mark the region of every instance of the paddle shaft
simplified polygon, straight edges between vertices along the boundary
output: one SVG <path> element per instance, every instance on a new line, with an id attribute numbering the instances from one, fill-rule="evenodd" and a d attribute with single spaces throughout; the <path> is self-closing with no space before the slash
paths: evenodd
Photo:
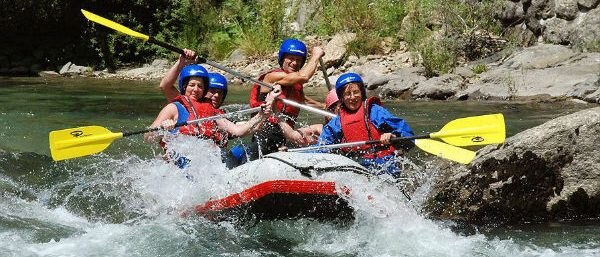
<path id="1" fill-rule="evenodd" d="M 175 128 L 183 126 L 192 124 L 196 124 L 202 122 L 219 119 L 235 115 L 241 115 L 243 114 L 256 112 L 261 110 L 262 107 L 257 107 L 248 109 L 214 116 L 197 119 L 184 122 L 176 123 L 174 127 Z M 152 132 L 164 129 L 165 128 L 159 127 L 154 127 L 156 128 L 151 128 L 143 130 L 130 132 L 121 132 L 123 133 L 123 137 L 151 132 Z"/>
<path id="2" fill-rule="evenodd" d="M 301 148 L 289 149 L 288 152 L 299 152 L 316 150 L 321 149 L 334 149 L 347 147 L 351 147 L 363 145 L 376 144 L 381 143 L 381 140 L 371 140 L 367 141 L 361 141 L 345 143 L 326 145 L 321 145 Z M 408 140 L 421 139 L 425 139 L 430 138 L 430 134 L 426 134 L 424 135 L 420 135 L 404 137 L 395 137 L 390 139 L 391 143 Z"/>
<path id="3" fill-rule="evenodd" d="M 195 60 L 200 63 L 205 63 L 211 66 L 229 73 L 244 80 L 253 82 L 265 87 L 272 89 L 275 87 L 264 82 L 238 72 L 234 70 L 209 60 L 204 57 L 198 56 Z M 305 105 L 292 101 L 288 99 L 277 97 L 277 99 L 288 105 L 292 106 L 322 115 L 332 117 L 330 118 L 336 117 L 336 115 L 326 111 L 320 109 Z M 180 54 L 184 54 L 184 50 L 180 48 L 164 42 L 157 40 L 152 37 L 149 37 L 148 42 L 158 45 L 165 48 L 169 50 Z"/>
<path id="4" fill-rule="evenodd" d="M 332 86 L 329 80 L 328 76 L 324 62 L 322 58 L 319 58 L 320 68 L 323 74 L 326 84 L 328 91 L 332 90 Z"/>

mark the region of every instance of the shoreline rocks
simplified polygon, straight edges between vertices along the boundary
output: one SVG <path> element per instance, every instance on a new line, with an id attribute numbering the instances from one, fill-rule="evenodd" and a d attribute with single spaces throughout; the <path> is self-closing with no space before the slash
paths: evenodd
<path id="1" fill-rule="evenodd" d="M 336 58 L 327 59 L 328 78 L 333 84 L 338 76 L 345 72 L 355 72 L 361 75 L 367 86 L 369 95 L 377 95 L 383 98 L 423 100 L 478 100 L 559 101 L 573 99 L 583 103 L 600 103 L 600 53 L 592 52 L 579 52 L 565 46 L 547 44 L 501 52 L 480 61 L 467 64 L 456 68 L 450 73 L 430 78 L 424 76 L 424 69 L 421 64 L 419 55 L 408 51 L 404 48 L 384 56 L 374 55 L 360 57 L 352 56 L 344 58 L 346 49 L 338 39 L 323 43 L 311 39 L 312 44 L 320 44 L 336 53 Z M 64 76 L 79 76 L 134 80 L 160 80 L 174 62 L 159 59 L 138 68 L 118 70 L 114 74 L 103 71 L 93 71 L 88 67 L 78 66 L 69 62 L 59 72 Z M 254 78 L 258 77 L 261 73 L 277 67 L 276 52 L 264 59 L 238 58 L 233 61 L 224 61 L 222 65 Z M 251 86 L 253 83 L 242 83 L 241 79 L 204 64 L 210 71 L 224 74 L 233 85 Z M 325 83 L 323 74 L 318 70 L 305 87 L 322 87 Z M 46 71 L 44 75 L 52 74 Z"/>

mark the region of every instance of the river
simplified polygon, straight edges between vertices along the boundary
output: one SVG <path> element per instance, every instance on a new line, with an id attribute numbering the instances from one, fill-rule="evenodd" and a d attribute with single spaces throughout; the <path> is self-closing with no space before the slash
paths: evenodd
<path id="1" fill-rule="evenodd" d="M 199 188 L 210 188 L 220 179 L 211 179 L 227 172 L 217 158 L 206 157 L 206 152 L 219 153 L 205 144 L 181 143 L 203 150 L 190 157 L 199 164 L 192 172 L 201 179 L 190 181 L 170 165 L 155 156 L 161 153 L 159 147 L 143 142 L 141 136 L 132 136 L 116 140 L 100 154 L 59 162 L 53 162 L 49 156 L 48 133 L 55 130 L 83 126 L 100 125 L 114 132 L 141 130 L 150 124 L 165 102 L 156 82 L 149 82 L 76 78 L 0 78 L 0 217 L 0 256 L 574 256 L 600 256 L 600 227 L 597 223 L 567 222 L 505 226 L 474 227 L 427 219 L 417 204 L 388 202 L 385 206 L 369 206 L 356 203 L 357 217 L 353 223 L 344 225 L 309 220 L 260 222 L 249 224 L 216 223 L 200 218 L 181 218 L 176 211 L 183 206 L 190 206 L 208 197 Z M 509 136 L 554 118 L 592 106 L 566 102 L 555 103 L 455 102 L 386 101 L 384 105 L 395 114 L 406 119 L 417 133 L 438 131 L 446 123 L 456 118 L 493 113 L 504 113 Z M 228 111 L 246 108 L 248 87 L 230 89 L 226 102 Z M 325 89 L 312 89 L 307 91 L 310 96 L 320 100 L 324 98 Z M 303 113 L 305 124 L 320 121 L 320 117 Z M 389 192 L 375 192 L 366 192 L 382 198 Z M 373 208 L 386 211 L 386 215 L 372 212 Z"/>

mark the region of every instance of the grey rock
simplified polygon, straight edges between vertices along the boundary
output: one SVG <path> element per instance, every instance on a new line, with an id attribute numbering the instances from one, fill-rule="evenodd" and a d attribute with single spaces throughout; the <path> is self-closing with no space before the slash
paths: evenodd
<path id="1" fill-rule="evenodd" d="M 555 5 L 556 16 L 563 19 L 568 20 L 574 20 L 577 15 L 579 11 L 578 9 L 577 2 L 576 0 L 555 0 Z"/>
<path id="2" fill-rule="evenodd" d="M 464 82 L 462 77 L 458 75 L 452 74 L 445 74 L 439 77 L 435 77 L 418 84 L 416 88 L 412 93 L 413 96 L 419 98 L 427 98 L 435 100 L 446 100 L 454 95 L 461 89 Z"/>
<path id="3" fill-rule="evenodd" d="M 545 21 L 542 23 L 544 26 L 543 36 L 544 40 L 550 43 L 558 44 L 567 45 L 571 43 L 570 34 L 573 29 L 571 23 L 563 19 L 557 18 L 556 17 Z"/>
<path id="4" fill-rule="evenodd" d="M 59 74 L 64 75 L 79 75 L 83 74 L 88 71 L 92 71 L 91 67 L 79 66 L 74 64 L 70 62 L 69 62 L 66 64 L 60 69 Z"/>
<path id="5" fill-rule="evenodd" d="M 600 73 L 599 71 L 599 75 L 595 76 L 588 77 L 586 80 L 580 83 L 575 84 L 566 94 L 567 96 L 576 98 L 581 99 L 585 99 L 589 96 L 600 90 Z"/>
<path id="6" fill-rule="evenodd" d="M 369 81 L 367 89 L 369 90 L 373 90 L 376 89 L 380 86 L 386 84 L 390 81 L 391 77 L 386 75 L 381 75 L 379 76 L 374 78 Z"/>
<path id="7" fill-rule="evenodd" d="M 527 30 L 531 31 L 535 36 L 538 36 L 542 34 L 544 27 L 543 27 L 538 19 L 532 17 L 528 17 L 525 23 L 526 25 Z"/>
<path id="8" fill-rule="evenodd" d="M 570 35 L 570 39 L 574 45 L 582 46 L 584 47 L 588 44 L 595 43 L 597 44 L 600 40 L 600 8 L 596 8 L 586 13 L 580 13 L 579 17 L 574 21 L 577 25 L 574 26 L 574 29 Z"/>
<path id="9" fill-rule="evenodd" d="M 383 85 L 379 87 L 379 96 L 383 98 L 406 98 L 410 97 L 410 91 L 415 89 L 419 83 L 420 83 L 428 79 L 423 76 L 424 69 L 417 67 L 413 67 L 407 68 L 400 69 L 390 74 L 391 76 L 387 84 Z"/>
<path id="10" fill-rule="evenodd" d="M 593 103 L 597 103 L 600 104 L 600 90 L 597 90 L 597 91 L 593 93 L 586 96 L 583 100 L 589 102 Z"/>
<path id="11" fill-rule="evenodd" d="M 600 2 L 600 0 L 578 0 L 577 3 L 581 6 L 586 9 L 591 9 L 597 7 Z"/>
<path id="12" fill-rule="evenodd" d="M 469 166 L 449 164 L 439 173 L 435 184 L 425 205 L 425 211 L 438 218 L 460 220 L 478 224 L 506 222 L 514 223 L 569 219 L 574 220 L 583 220 L 600 216 L 600 148 L 597 147 L 600 142 L 600 106 L 558 118 L 522 132 L 507 139 L 503 145 L 492 145 L 479 150 L 476 159 Z"/>
<path id="13" fill-rule="evenodd" d="M 290 26 L 289 26 L 292 31 L 298 33 L 303 32 L 306 26 L 306 25 L 319 9 L 318 6 L 319 2 L 312 0 L 306 1 L 292 0 L 285 11 L 286 15 L 283 19 L 287 21 L 291 20 Z"/>
<path id="14" fill-rule="evenodd" d="M 495 12 L 496 17 L 500 20 L 505 24 L 509 24 L 515 22 L 515 21 L 523 19 L 525 12 L 524 12 L 522 3 L 519 2 L 503 1 L 498 9 L 496 9 L 496 14 Z"/>
<path id="15" fill-rule="evenodd" d="M 369 62 L 362 65 L 353 67 L 352 70 L 357 73 L 361 75 L 362 78 L 366 85 L 370 85 L 370 83 L 377 81 L 375 80 L 380 80 L 381 77 L 388 72 L 387 68 L 384 66 L 376 62 Z"/>
<path id="16" fill-rule="evenodd" d="M 327 68 L 328 67 L 339 64 L 342 60 L 346 53 L 346 45 L 357 37 L 355 33 L 341 33 L 333 36 L 332 38 L 323 49 L 327 53 L 323 56 L 323 60 Z"/>
<path id="17" fill-rule="evenodd" d="M 555 2 L 554 0 L 531 0 L 531 4 L 527 11 L 527 14 L 533 17 L 540 19 L 547 19 L 555 16 L 554 6 Z"/>
<path id="18" fill-rule="evenodd" d="M 506 58 L 501 66 L 510 69 L 536 69 L 552 67 L 573 57 L 578 53 L 569 48 L 561 45 L 541 44 L 536 46 L 525 48 L 521 51 L 517 52 Z"/>
<path id="19" fill-rule="evenodd" d="M 245 61 L 246 61 L 247 57 L 241 49 L 237 48 L 231 53 L 227 59 L 227 62 L 232 63 L 241 63 Z"/>
<path id="20" fill-rule="evenodd" d="M 153 66 L 147 65 L 147 66 L 139 68 L 132 69 L 124 71 L 118 71 L 116 75 L 129 79 L 136 79 L 149 80 L 162 78 L 168 69 L 167 67 L 161 66 Z"/>
<path id="21" fill-rule="evenodd" d="M 472 95 L 470 98 L 507 100 L 512 99 L 538 97 L 542 98 L 570 96 L 587 99 L 587 94 L 591 94 L 590 86 L 585 86 L 598 79 L 598 72 L 600 68 L 600 53 L 582 53 L 575 55 L 568 59 L 560 56 L 559 52 L 548 51 L 547 54 L 553 56 L 547 57 L 542 53 L 538 56 L 540 62 L 526 63 L 521 63 L 530 61 L 525 57 L 519 62 L 513 62 L 480 74 L 478 79 L 473 81 L 460 93 Z M 511 67 L 522 67 L 515 70 Z"/>
<path id="22" fill-rule="evenodd" d="M 159 68 L 168 68 L 172 65 L 171 62 L 165 59 L 155 59 L 151 64 L 151 66 Z"/>
<path id="23" fill-rule="evenodd" d="M 462 66 L 455 68 L 454 73 L 455 74 L 460 76 L 464 79 L 471 78 L 476 76 L 475 72 L 473 72 L 472 67 L 467 67 Z"/>
<path id="24" fill-rule="evenodd" d="M 42 71 L 37 74 L 41 77 L 58 77 L 61 75 L 55 71 Z"/>

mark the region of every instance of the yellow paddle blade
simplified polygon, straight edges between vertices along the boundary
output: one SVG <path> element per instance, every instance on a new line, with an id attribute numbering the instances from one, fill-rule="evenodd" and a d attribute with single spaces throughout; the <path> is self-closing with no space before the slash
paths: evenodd
<path id="1" fill-rule="evenodd" d="M 440 157 L 460 163 L 465 164 L 469 163 L 475 158 L 476 152 L 458 147 L 447 144 L 439 141 L 428 139 L 416 139 L 415 143 L 417 147 L 424 151 Z"/>
<path id="2" fill-rule="evenodd" d="M 114 133 L 105 128 L 98 126 L 87 126 L 54 131 L 50 132 L 49 137 L 50 149 L 53 160 L 57 161 L 84 156 L 100 152 L 107 148 L 114 139 L 123 137 L 123 133 Z"/>
<path id="3" fill-rule="evenodd" d="M 449 144 L 457 146 L 461 146 L 482 145 L 503 143 L 505 140 L 505 126 L 503 114 L 492 114 L 490 115 L 486 115 L 463 118 L 454 120 L 446 124 L 439 132 L 430 133 L 430 138 L 438 138 Z"/>
<path id="4" fill-rule="evenodd" d="M 81 11 L 85 17 L 89 20 L 115 30 L 131 36 L 139 38 L 145 41 L 149 41 L 149 36 L 135 31 L 122 25 L 115 22 L 102 17 L 88 11 L 81 9 Z"/>

